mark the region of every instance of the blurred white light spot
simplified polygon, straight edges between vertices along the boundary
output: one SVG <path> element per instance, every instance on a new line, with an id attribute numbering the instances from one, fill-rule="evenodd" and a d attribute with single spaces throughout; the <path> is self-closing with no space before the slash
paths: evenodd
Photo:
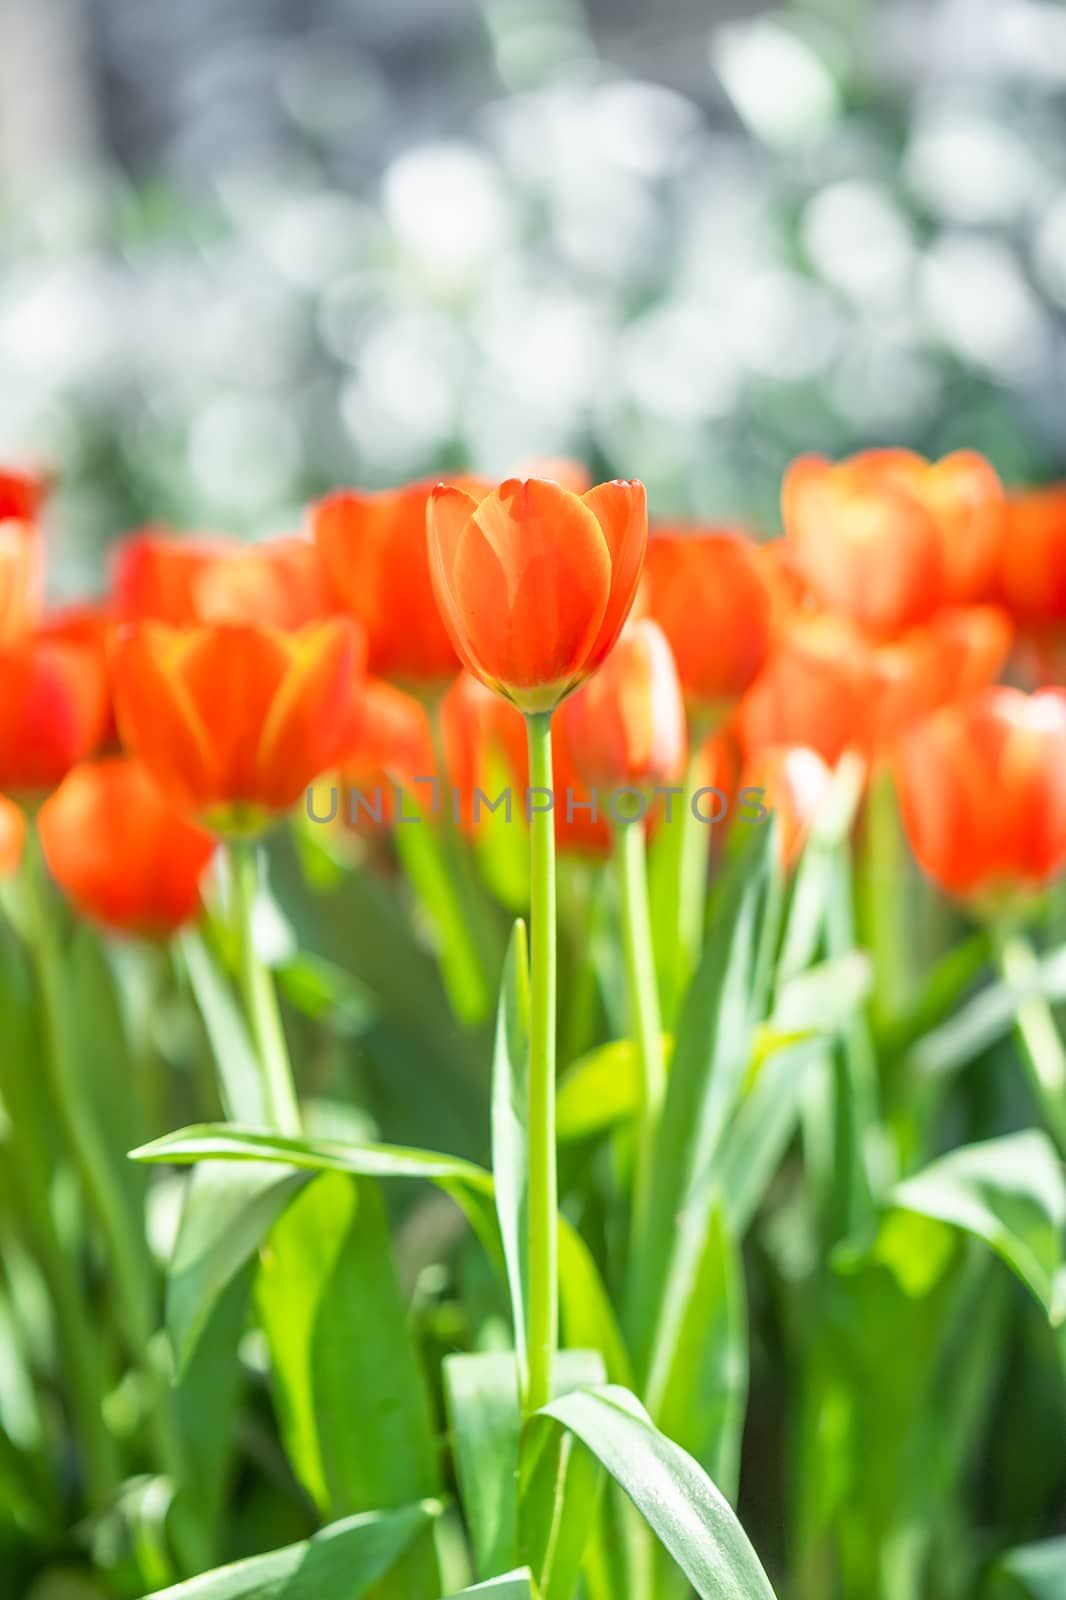
<path id="1" fill-rule="evenodd" d="M 253 397 L 225 395 L 212 399 L 192 422 L 188 444 L 189 467 L 205 493 L 222 508 L 245 514 L 264 512 L 287 492 L 301 462 L 301 446 L 294 421 L 279 404 Z"/>
<path id="2" fill-rule="evenodd" d="M 906 349 L 890 328 L 881 334 L 856 332 L 843 350 L 829 378 L 829 395 L 835 410 L 852 430 L 883 431 L 913 430 L 924 419 L 934 414 L 941 395 L 940 379 L 934 360 L 920 351 Z"/>
<path id="3" fill-rule="evenodd" d="M 596 137 L 604 155 L 618 165 L 649 178 L 665 174 L 683 157 L 690 140 L 701 130 L 702 118 L 697 107 L 678 93 L 662 87 L 637 81 L 626 81 L 603 86 L 589 100 L 589 111 Z"/>
<path id="4" fill-rule="evenodd" d="M 839 109 L 838 88 L 826 64 L 806 40 L 773 20 L 761 19 L 755 22 L 728 24 L 716 30 L 711 39 L 711 61 L 740 118 L 757 136 L 770 143 L 790 143 L 822 132 L 834 121 Z"/>
<path id="5" fill-rule="evenodd" d="M 905 292 L 914 257 L 913 241 L 907 223 L 887 193 L 875 185 L 855 181 L 835 184 L 817 194 L 806 207 L 802 222 L 803 240 L 810 258 L 823 278 L 857 301 L 880 304 L 896 300 Z"/>
<path id="6" fill-rule="evenodd" d="M 402 155 L 391 164 L 384 177 L 384 205 L 386 217 L 394 232 L 432 279 L 462 283 L 479 265 L 505 242 L 509 229 L 509 210 L 497 170 L 485 156 L 466 144 L 441 144 L 420 147 Z"/>
<path id="7" fill-rule="evenodd" d="M 295 283 L 310 288 L 326 283 L 359 262 L 367 253 L 375 234 L 375 223 L 371 214 L 348 196 L 327 192 L 293 198 L 259 219 L 261 244 L 272 262 Z"/>
<path id="8" fill-rule="evenodd" d="M 980 116 L 939 113 L 918 125 L 904 162 L 904 175 L 916 194 L 938 214 L 955 222 L 975 224 L 1010 221 L 1040 200 L 1045 184 L 1040 170 L 1027 144 L 1007 127 Z"/>
<path id="9" fill-rule="evenodd" d="M 735 401 L 741 373 L 735 356 L 724 341 L 711 306 L 674 304 L 652 311 L 626 329 L 621 359 L 625 389 L 640 412 L 685 423 L 725 414 Z"/>
<path id="10" fill-rule="evenodd" d="M 935 333 L 962 359 L 1008 379 L 1031 375 L 1048 352 L 1049 330 L 1046 314 L 1022 274 L 1018 262 L 1007 245 L 993 240 L 946 235 L 931 248 L 921 268 L 921 298 Z"/>
<path id="11" fill-rule="evenodd" d="M 39 265 L 30 277 L 12 284 L 13 291 L 0 306 L 0 360 L 7 383 L 20 368 L 37 383 L 59 388 L 108 382 L 122 353 L 124 338 L 124 314 L 127 304 L 125 283 L 102 263 L 88 257 L 74 258 L 55 269 Z"/>
<path id="12" fill-rule="evenodd" d="M 840 322 L 825 291 L 797 275 L 778 268 L 768 268 L 737 284 L 733 296 L 720 317 L 721 336 L 729 341 L 746 367 L 759 376 L 786 381 L 806 379 L 822 370 L 835 354 L 840 334 Z"/>
<path id="13" fill-rule="evenodd" d="M 1037 271 L 1048 292 L 1061 305 L 1066 307 L 1066 191 L 1061 191 L 1039 225 L 1034 245 L 1035 263 Z"/>
<path id="14" fill-rule="evenodd" d="M 462 380 L 465 358 L 464 342 L 457 329 L 433 314 L 411 314 L 388 317 L 373 328 L 362 347 L 357 364 L 357 375 L 342 388 L 341 413 L 346 429 L 361 454 L 384 470 L 400 470 L 435 449 L 454 427 L 458 385 Z"/>

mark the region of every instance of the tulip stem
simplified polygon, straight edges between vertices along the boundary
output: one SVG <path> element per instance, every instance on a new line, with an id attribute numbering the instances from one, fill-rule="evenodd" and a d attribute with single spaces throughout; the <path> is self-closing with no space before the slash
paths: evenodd
<path id="1" fill-rule="evenodd" d="M 995 936 L 1000 968 L 1005 981 L 1014 992 L 1016 1000 L 1015 1023 L 1030 1081 L 1060 1153 L 1066 1155 L 1066 1050 L 1047 999 L 1040 989 L 1041 972 L 1039 959 L 1026 938 L 1018 932 L 996 931 Z"/>
<path id="2" fill-rule="evenodd" d="M 665 1088 L 661 1017 L 655 971 L 648 889 L 645 828 L 642 820 L 634 820 L 614 828 L 614 855 L 621 896 L 622 929 L 627 976 L 630 1023 L 636 1047 L 638 1069 L 637 1148 L 634 1193 L 631 1220 L 631 1237 L 634 1242 L 639 1238 L 646 1218 L 656 1131 Z"/>
<path id="3" fill-rule="evenodd" d="M 707 889 L 713 826 L 693 808 L 693 796 L 698 788 L 704 746 L 712 725 L 708 720 L 694 717 L 690 731 L 689 759 L 685 776 L 676 860 L 676 957 L 668 966 L 669 977 L 668 1016 L 675 1013 L 702 956 L 707 898 Z"/>
<path id="4" fill-rule="evenodd" d="M 530 934 L 531 974 L 528 1098 L 529 1224 L 528 1386 L 524 1410 L 528 1416 L 545 1405 L 553 1398 L 553 1370 L 558 1344 L 557 1219 L 557 1182 L 555 1117 L 556 1029 L 556 902 L 554 822 L 550 809 L 530 809 L 531 857 Z M 552 791 L 551 713 L 533 713 L 526 716 L 531 790 Z"/>
<path id="5" fill-rule="evenodd" d="M 254 935 L 254 910 L 260 884 L 259 846 L 255 841 L 238 840 L 229 845 L 236 931 L 239 950 L 240 980 L 247 1017 L 252 1031 L 268 1109 L 275 1129 L 288 1136 L 300 1136 L 302 1126 L 289 1055 L 276 994 L 271 973 L 256 951 Z"/>

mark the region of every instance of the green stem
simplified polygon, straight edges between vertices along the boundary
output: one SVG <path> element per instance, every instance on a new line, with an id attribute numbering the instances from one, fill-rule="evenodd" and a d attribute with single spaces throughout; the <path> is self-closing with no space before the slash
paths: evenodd
<path id="1" fill-rule="evenodd" d="M 677 888 L 679 973 L 675 996 L 683 994 L 699 963 L 702 952 L 706 911 L 708 871 L 713 827 L 698 816 L 692 805 L 692 797 L 698 786 L 699 767 L 707 734 L 707 729 L 696 725 L 692 730 L 692 744 L 685 780 L 679 858 L 679 876 Z"/>
<path id="2" fill-rule="evenodd" d="M 860 881 L 862 936 L 873 958 L 875 982 L 870 1006 L 874 1022 L 880 1028 L 898 1018 L 907 1008 L 910 991 L 906 888 L 906 857 L 891 771 L 887 770 L 873 772 L 867 796 L 864 824 L 862 871 Z"/>
<path id="3" fill-rule="evenodd" d="M 288 1136 L 299 1136 L 302 1131 L 301 1119 L 279 1007 L 271 974 L 256 952 L 254 937 L 254 909 L 260 881 L 259 847 L 255 841 L 238 840 L 229 843 L 235 926 L 238 944 L 240 980 L 245 1010 L 253 1034 L 258 1062 L 263 1078 L 264 1094 L 275 1129 Z"/>
<path id="4" fill-rule="evenodd" d="M 529 1298 L 528 1321 L 529 1379 L 524 1411 L 529 1415 L 548 1403 L 553 1395 L 553 1368 L 558 1345 L 557 1217 L 557 1183 L 555 1125 L 556 1027 L 556 906 L 554 818 L 549 810 L 535 809 L 530 818 L 531 858 L 531 993 L 528 1126 L 529 1152 Z M 552 793 L 551 713 L 527 715 L 530 787 Z"/>
<path id="5" fill-rule="evenodd" d="M 114 1276 L 118 1316 L 130 1351 L 149 1383 L 153 1398 L 151 1422 L 161 1465 L 178 1491 L 186 1484 L 186 1460 L 168 1380 L 155 1361 L 152 1347 L 156 1329 L 156 1291 L 153 1267 L 143 1232 L 136 1224 L 116 1175 L 85 1087 L 64 989 L 63 958 L 48 900 L 47 871 L 36 835 L 31 834 L 26 845 L 25 877 L 30 933 L 42 1009 L 45 1065 L 64 1136 L 74 1158 L 91 1207 L 101 1227 Z M 206 1559 L 209 1552 L 195 1533 L 182 1539 L 181 1558 L 196 1570 L 196 1562 Z"/>
<path id="6" fill-rule="evenodd" d="M 1040 961 L 1028 941 L 1021 933 L 993 930 L 1002 976 L 1017 995 L 1015 1023 L 1030 1081 L 1060 1153 L 1066 1155 L 1066 1051 L 1047 998 L 1039 992 Z"/>
<path id="7" fill-rule="evenodd" d="M 614 857 L 621 893 L 622 928 L 626 965 L 631 1025 L 636 1045 L 639 1074 L 636 1172 L 630 1234 L 634 1242 L 640 1237 L 646 1216 L 655 1138 L 665 1087 L 665 1073 L 662 1044 L 662 1027 L 656 981 L 648 894 L 645 827 L 642 821 L 634 820 L 614 828 Z"/>

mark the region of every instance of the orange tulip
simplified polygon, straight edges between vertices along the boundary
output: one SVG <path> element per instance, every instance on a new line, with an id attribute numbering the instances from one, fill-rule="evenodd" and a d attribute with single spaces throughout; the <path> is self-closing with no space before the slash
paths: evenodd
<path id="1" fill-rule="evenodd" d="M 1006 517 L 1007 527 L 1000 567 L 1000 585 L 1003 601 L 1018 622 L 1027 626 L 1066 622 L 1066 483 L 1052 487 L 1013 494 L 1008 500 Z"/>
<path id="2" fill-rule="evenodd" d="M 766 661 L 778 617 L 778 604 L 785 590 L 768 549 L 737 533 L 654 529 L 650 539 L 641 596 L 645 611 L 661 626 L 673 651 L 685 696 L 697 713 L 716 713 L 736 700 L 750 685 Z"/>
<path id="3" fill-rule="evenodd" d="M 340 607 L 359 620 L 367 631 L 369 671 L 413 684 L 435 684 L 454 675 L 459 659 L 437 607 L 432 587 L 426 543 L 426 507 L 432 483 L 420 482 L 398 490 L 374 493 L 351 490 L 336 492 L 311 508 L 311 527 L 330 589 Z"/>
<path id="4" fill-rule="evenodd" d="M 31 794 L 54 787 L 73 765 L 97 749 L 106 733 L 110 707 L 106 676 L 98 649 L 85 643 L 40 634 L 18 651 L 0 653 L 0 787 L 10 792 Z"/>
<path id="5" fill-rule="evenodd" d="M 1041 889 L 1066 867 L 1066 691 L 1051 689 L 1029 696 L 1013 688 L 989 687 L 964 702 L 947 707 L 911 731 L 902 742 L 894 765 L 902 816 L 915 856 L 926 873 L 948 893 L 993 907 L 1012 896 Z"/>
<path id="6" fill-rule="evenodd" d="M 461 488 L 438 485 L 429 499 L 428 516 L 430 571 L 442 618 L 462 660 L 482 681 L 526 712 L 549 712 L 601 665 L 617 638 L 634 601 L 648 537 L 644 485 L 619 481 L 602 484 L 579 496 L 546 479 L 507 480 L 479 502 Z"/>
<path id="7" fill-rule="evenodd" d="M 201 906 L 200 882 L 216 846 L 213 837 L 170 807 L 141 764 L 125 757 L 111 757 L 77 766 L 41 806 L 37 821 L 42 848 L 52 875 L 81 913 L 116 930 L 151 937 L 165 937 L 196 916 Z"/>
<path id="8" fill-rule="evenodd" d="M 118 736 L 110 693 L 110 670 L 109 645 L 113 621 L 108 601 L 88 601 L 63 607 L 49 613 L 41 620 L 38 630 L 39 638 L 67 643 L 89 653 L 94 662 L 94 671 L 106 686 L 108 703 L 104 729 L 99 742 L 99 747 L 118 746 Z"/>
<path id="9" fill-rule="evenodd" d="M 359 653 L 357 634 L 348 618 L 315 623 L 294 633 L 244 624 L 221 623 L 180 630 L 157 623 L 128 624 L 118 629 L 111 661 L 117 715 L 124 740 L 174 804 L 201 814 L 219 832 L 261 828 L 272 814 L 292 807 L 314 778 L 337 763 L 352 740 Z"/>
<path id="10" fill-rule="evenodd" d="M 153 620 L 181 628 L 203 622 L 247 622 L 292 631 L 326 615 L 331 609 L 318 553 L 312 542 L 298 537 L 280 538 L 249 546 L 223 538 L 185 537 L 151 530 L 131 537 L 120 546 L 113 564 L 114 607 L 117 618 L 128 621 Z"/>
<path id="11" fill-rule="evenodd" d="M 26 831 L 26 819 L 23 810 L 7 797 L 0 795 L 0 879 L 11 877 L 17 872 L 21 861 Z"/>
<path id="12" fill-rule="evenodd" d="M 847 616 L 876 637 L 888 638 L 924 620 L 940 605 L 946 590 L 946 560 L 939 526 L 934 512 L 913 492 L 899 453 L 874 451 L 835 465 L 820 457 L 808 456 L 795 461 L 786 473 L 782 494 L 785 529 L 804 577 L 822 604 Z"/>
<path id="13" fill-rule="evenodd" d="M 847 749 L 867 745 L 870 737 L 869 723 L 875 700 L 876 681 L 871 654 L 855 631 L 841 618 L 826 615 L 790 628 L 739 707 L 738 730 L 745 761 L 751 763 L 766 749 L 777 746 L 805 745 L 815 750 L 832 766 Z"/>
<path id="14" fill-rule="evenodd" d="M 631 619 L 602 668 L 564 705 L 562 716 L 578 773 L 591 788 L 650 787 L 673 784 L 685 771 L 687 739 L 684 704 L 675 661 L 662 629 L 651 618 Z"/>
<path id="15" fill-rule="evenodd" d="M 794 866 L 803 850 L 812 823 L 827 794 L 831 781 L 831 769 L 817 751 L 805 746 L 777 746 L 764 749 L 744 774 L 742 788 L 763 790 L 763 805 L 776 817 L 780 858 L 786 869 Z"/>
<path id="16" fill-rule="evenodd" d="M 220 536 L 180 535 L 169 530 L 150 528 L 126 537 L 115 549 L 111 563 L 113 603 L 116 619 L 123 621 L 155 620 L 176 627 L 190 626 L 201 620 L 195 588 L 202 573 L 233 553 L 234 543 Z"/>

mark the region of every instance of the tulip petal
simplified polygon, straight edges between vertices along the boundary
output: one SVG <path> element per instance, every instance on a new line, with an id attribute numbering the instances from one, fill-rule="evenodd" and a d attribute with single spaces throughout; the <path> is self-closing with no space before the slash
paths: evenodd
<path id="1" fill-rule="evenodd" d="M 343 753 L 348 731 L 348 713 L 352 682 L 359 665 L 356 629 L 348 619 L 338 618 L 281 639 L 289 657 L 284 675 L 273 697 L 256 752 L 254 796 L 261 804 L 283 809 L 294 803 L 311 781 L 336 762 Z"/>
<path id="2" fill-rule="evenodd" d="M 633 604 L 644 563 L 648 539 L 647 501 L 644 485 L 639 481 L 613 480 L 596 486 L 581 496 L 585 505 L 597 519 L 606 541 L 611 560 L 611 583 L 609 599 L 595 640 L 589 655 L 589 664 L 593 669 L 602 662 L 613 646 Z"/>

